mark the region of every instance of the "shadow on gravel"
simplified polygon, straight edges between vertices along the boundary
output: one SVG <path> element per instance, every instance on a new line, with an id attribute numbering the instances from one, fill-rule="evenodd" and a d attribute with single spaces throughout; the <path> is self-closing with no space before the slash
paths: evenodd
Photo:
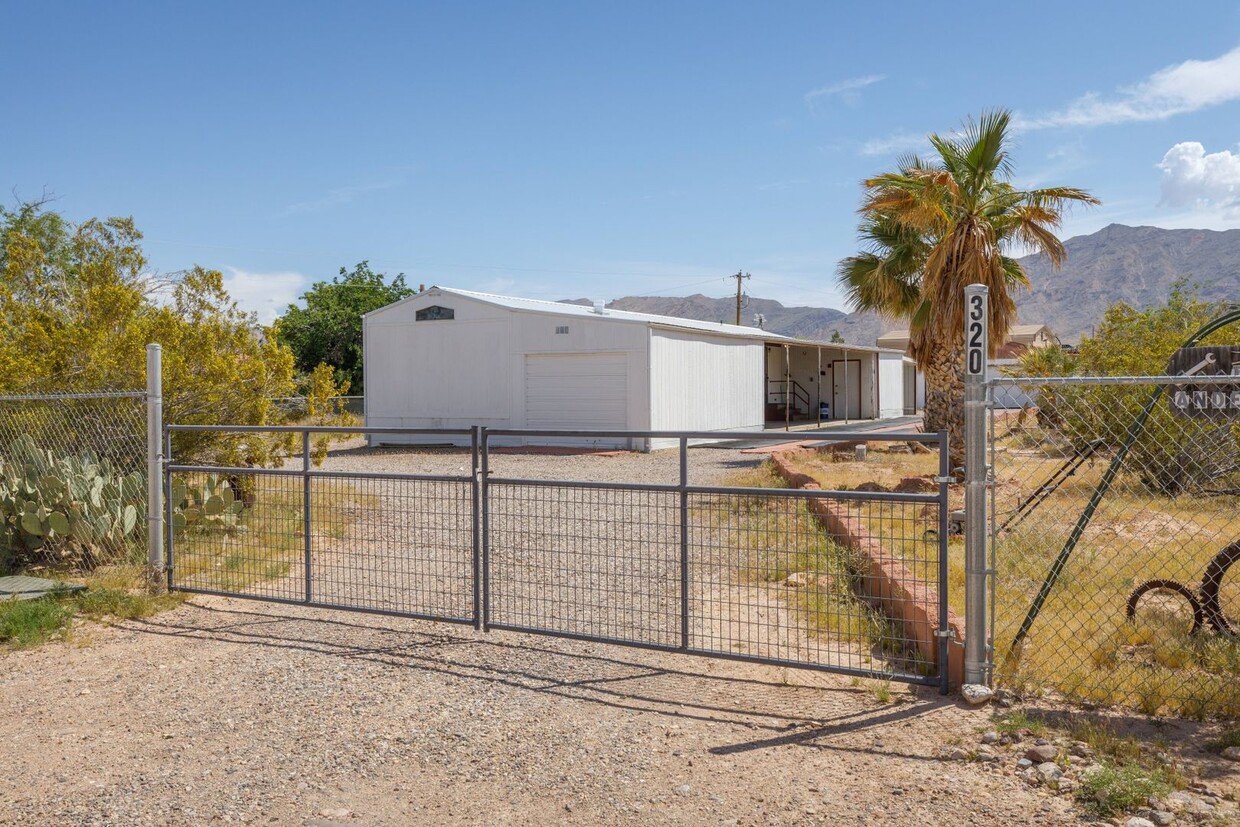
<path id="1" fill-rule="evenodd" d="M 617 650 L 614 646 L 523 635 L 446 630 L 431 633 L 418 629 L 381 627 L 345 620 L 306 616 L 298 608 L 286 616 L 257 609 L 227 608 L 190 604 L 175 612 L 119 624 L 122 628 L 144 634 L 301 651 L 332 658 L 364 661 L 391 667 L 445 675 L 592 704 L 754 731 L 762 737 L 710 748 L 711 753 L 722 755 L 789 746 L 881 754 L 935 762 L 933 757 L 881 747 L 861 748 L 831 742 L 834 737 L 911 720 L 956 704 L 929 689 L 903 703 L 874 708 L 866 690 L 854 687 L 818 687 L 738 674 L 709 674 L 642 660 L 704 663 L 708 658 L 623 649 L 631 658 L 595 653 L 595 649 Z M 710 661 L 726 668 L 748 668 L 744 665 Z"/>

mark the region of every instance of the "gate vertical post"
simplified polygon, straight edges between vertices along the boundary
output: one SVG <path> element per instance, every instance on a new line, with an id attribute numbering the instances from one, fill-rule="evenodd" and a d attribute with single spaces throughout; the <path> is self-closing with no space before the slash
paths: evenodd
<path id="1" fill-rule="evenodd" d="M 160 345 L 152 343 L 146 346 L 146 397 L 147 419 L 146 449 L 147 471 L 147 525 L 149 581 L 157 589 L 164 579 L 165 559 L 163 512 L 163 451 L 162 353 Z"/>
<path id="2" fill-rule="evenodd" d="M 173 477 L 171 470 L 165 472 L 163 483 L 165 487 L 164 501 L 165 557 L 166 588 L 171 591 L 174 586 L 175 551 L 174 546 L 174 510 L 177 504 L 172 499 Z M 164 443 L 164 459 L 167 465 L 171 465 L 173 460 L 171 430 L 164 429 L 163 437 Z"/>
<path id="3" fill-rule="evenodd" d="M 483 625 L 481 596 L 482 592 L 480 579 L 481 575 L 481 526 L 480 501 L 479 426 L 475 425 L 471 429 L 471 520 L 472 542 L 472 607 L 475 630 L 481 630 Z"/>
<path id="4" fill-rule="evenodd" d="M 481 443 L 481 466 L 479 478 L 479 494 L 481 502 L 480 522 L 481 526 L 481 599 L 482 603 L 481 618 L 481 627 L 483 631 L 490 631 L 491 603 L 491 568 L 489 531 L 490 527 L 489 462 L 489 435 L 486 427 L 480 427 Z"/>
<path id="5" fill-rule="evenodd" d="M 938 541 L 938 579 L 939 608 L 938 633 L 939 671 L 940 693 L 947 694 L 950 690 L 950 646 L 951 632 L 949 626 L 948 592 L 949 580 L 949 482 L 951 473 L 950 462 L 950 432 L 939 432 Z"/>
<path id="6" fill-rule="evenodd" d="M 304 602 L 309 604 L 312 600 L 312 565 L 311 560 L 312 550 L 311 471 L 310 451 L 311 447 L 310 431 L 306 428 L 303 432 L 302 448 L 303 456 L 303 510 L 304 554 Z"/>
<path id="7" fill-rule="evenodd" d="M 690 643 L 689 607 L 689 588 L 690 584 L 689 555 L 688 480 L 688 468 L 687 437 L 681 436 L 679 440 L 679 493 L 680 539 L 680 620 L 681 650 L 688 650 Z"/>
<path id="8" fill-rule="evenodd" d="M 964 404 L 965 426 L 965 598 L 966 632 L 964 667 L 964 682 L 968 684 L 989 684 L 987 648 L 988 632 L 986 501 L 988 470 L 986 462 L 986 386 L 989 349 L 988 332 L 988 287 L 972 283 L 965 288 L 965 399 Z"/>

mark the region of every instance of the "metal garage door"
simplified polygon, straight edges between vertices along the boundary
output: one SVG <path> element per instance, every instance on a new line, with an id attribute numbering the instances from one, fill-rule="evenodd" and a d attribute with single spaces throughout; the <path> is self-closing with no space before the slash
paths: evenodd
<path id="1" fill-rule="evenodd" d="M 618 430 L 627 428 L 627 356 L 623 353 L 591 353 L 584 354 L 527 355 L 525 372 L 525 428 L 536 429 Z"/>

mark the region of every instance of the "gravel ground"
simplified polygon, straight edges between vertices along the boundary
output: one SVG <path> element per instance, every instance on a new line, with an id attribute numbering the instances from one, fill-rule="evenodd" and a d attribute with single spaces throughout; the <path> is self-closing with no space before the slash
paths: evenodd
<path id="1" fill-rule="evenodd" d="M 949 743 L 974 741 L 987 716 L 926 691 L 893 687 L 894 703 L 878 703 L 873 690 L 842 677 L 764 666 L 407 620 L 203 596 L 156 618 L 82 630 L 76 642 L 6 655 L 0 679 L 0 739 L 8 756 L 0 785 L 0 822 L 7 824 L 203 824 L 248 823 L 310 825 L 667 823 L 674 824 L 1068 824 L 1076 820 L 1067 803 L 991 766 L 941 759 Z M 496 456 L 496 476 L 675 482 L 679 466 L 674 452 L 645 456 Z M 469 463 L 460 453 L 343 451 L 328 459 L 328 468 L 441 474 Z M 757 461 L 754 455 L 706 449 L 694 452 L 694 482 L 708 482 Z M 633 608 L 616 585 L 613 570 L 601 565 L 575 576 L 624 605 L 605 617 L 624 624 Z M 787 631 L 795 626 L 772 600 L 760 612 L 726 621 Z M 544 619 L 566 625 L 599 621 L 599 615 L 579 615 L 561 599 L 552 601 Z M 516 549 L 507 564 L 515 571 L 562 573 L 562 561 L 532 560 Z M 345 543 L 323 552 L 325 563 L 346 552 Z M 590 518 L 596 529 L 615 519 L 607 513 Z M 746 598 L 734 590 L 726 605 Z M 511 535 L 538 534 L 527 526 Z"/>

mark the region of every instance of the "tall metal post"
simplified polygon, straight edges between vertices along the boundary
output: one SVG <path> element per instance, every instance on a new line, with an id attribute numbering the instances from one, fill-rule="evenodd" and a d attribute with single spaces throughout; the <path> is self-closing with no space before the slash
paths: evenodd
<path id="1" fill-rule="evenodd" d="M 986 497 L 988 474 L 986 459 L 986 386 L 989 349 L 988 336 L 988 287 L 974 283 L 965 287 L 965 402 L 965 604 L 966 626 L 964 668 L 964 683 L 969 684 L 989 684 L 987 643 L 988 637 L 986 527 Z"/>
<path id="2" fill-rule="evenodd" d="M 680 589 L 681 595 L 680 608 L 681 642 L 680 649 L 688 651 L 690 643 L 690 623 L 689 600 L 690 579 L 688 485 L 689 480 L 688 465 L 687 438 L 683 436 L 679 440 L 679 469 L 680 547 Z"/>
<path id="3" fill-rule="evenodd" d="M 146 350 L 147 454 L 147 486 L 148 560 L 150 581 L 154 586 L 162 583 L 165 564 L 162 496 L 163 468 L 163 413 L 161 345 L 148 343 Z"/>
<path id="4" fill-rule="evenodd" d="M 302 473 L 303 485 L 303 522 L 304 544 L 304 602 L 308 604 L 313 601 L 312 582 L 312 535 L 313 531 L 312 512 L 311 444 L 311 437 L 309 429 L 302 432 L 303 469 Z"/>

